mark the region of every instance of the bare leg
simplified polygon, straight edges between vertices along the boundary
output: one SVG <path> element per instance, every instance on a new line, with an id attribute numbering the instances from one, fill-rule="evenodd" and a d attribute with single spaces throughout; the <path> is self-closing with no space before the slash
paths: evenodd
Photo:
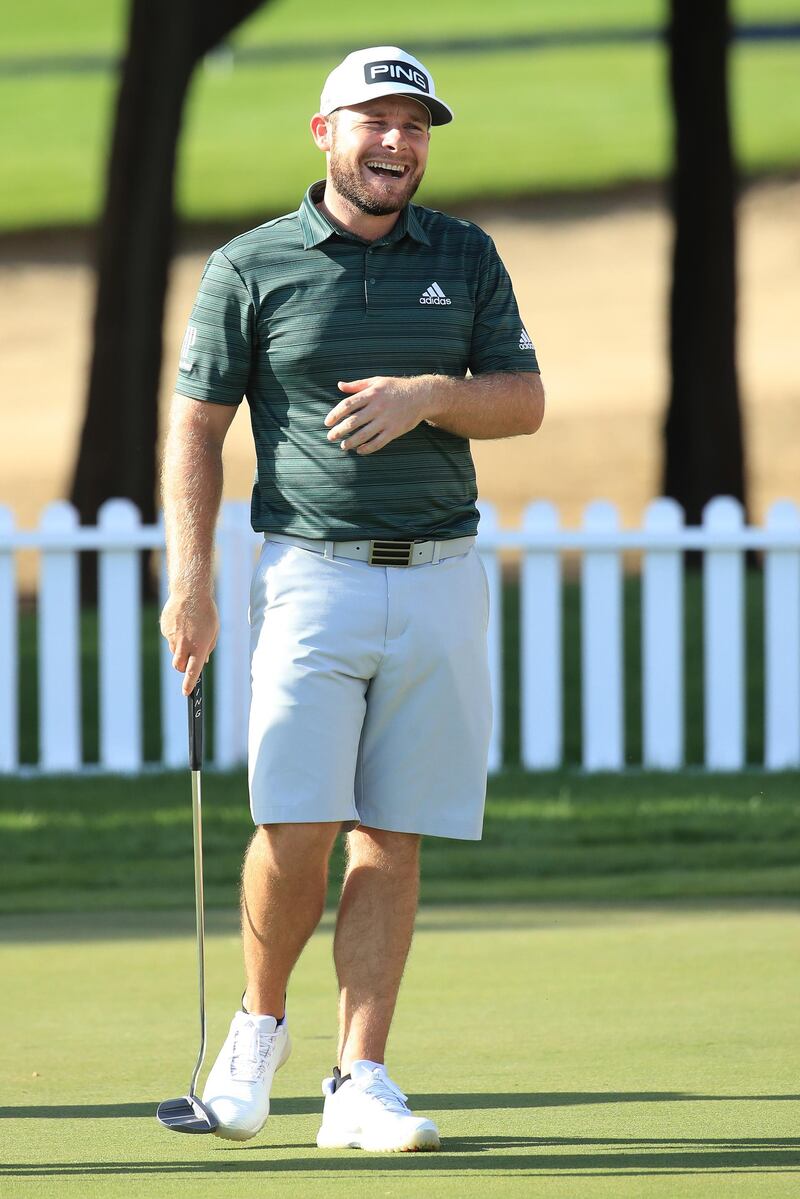
<path id="1" fill-rule="evenodd" d="M 340 991 L 339 1012 L 339 1064 L 343 1074 L 348 1073 L 353 1060 L 368 1059 L 382 1064 L 403 971 L 412 939 L 419 884 L 419 836 L 360 827 L 349 834 L 347 842 L 348 862 L 342 889 L 334 941 L 334 957 Z"/>
<path id="2" fill-rule="evenodd" d="M 337 822 L 295 824 L 262 825 L 257 828 L 246 853 L 242 873 L 241 904 L 242 930 L 247 986 L 245 1002 L 248 1011 L 254 1014 L 268 1014 L 280 1019 L 284 1013 L 284 998 L 290 974 L 304 946 L 319 922 L 325 903 L 329 855 L 340 827 Z"/>

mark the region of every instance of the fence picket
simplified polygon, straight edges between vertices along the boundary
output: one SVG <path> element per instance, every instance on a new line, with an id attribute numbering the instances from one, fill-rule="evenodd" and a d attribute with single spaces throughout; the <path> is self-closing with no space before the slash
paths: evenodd
<path id="1" fill-rule="evenodd" d="M 524 552 L 521 574 L 520 623 L 521 655 L 521 674 L 520 695 L 522 728 L 521 762 L 528 769 L 556 769 L 561 763 L 563 750 L 561 568 L 558 550 L 529 549 Z M 534 540 L 538 534 L 554 534 L 560 528 L 557 508 L 546 500 L 527 505 L 523 519 L 524 537 Z"/>
<path id="2" fill-rule="evenodd" d="M 800 552 L 795 549 L 771 549 L 765 555 L 764 588 L 765 679 L 764 684 L 765 714 L 764 742 L 765 746 L 765 767 L 772 770 L 800 767 Z M 767 515 L 766 527 L 771 530 L 800 532 L 800 510 L 794 502 L 786 500 L 774 503 Z"/>
<path id="3" fill-rule="evenodd" d="M 0 548 L 0 773 L 12 772 L 18 767 L 19 753 L 18 654 L 18 623 L 15 578 L 15 564 L 13 551 Z M 0 505 L 0 536 L 11 533 L 14 528 L 13 512 Z"/>
<path id="4" fill-rule="evenodd" d="M 684 759 L 684 709 L 683 564 L 681 551 L 673 549 L 650 548 L 645 552 L 642 569 L 642 682 L 643 766 L 653 769 L 680 769 Z M 646 511 L 644 525 L 646 532 L 655 536 L 677 532 L 683 527 L 684 515 L 680 505 L 671 499 L 663 498 L 653 502 Z"/>
<path id="5" fill-rule="evenodd" d="M 622 566 L 620 553 L 616 550 L 586 548 L 582 566 L 581 611 L 582 711 L 583 764 L 588 771 L 620 770 L 624 762 Z M 588 534 L 607 534 L 618 529 L 618 515 L 614 505 L 606 501 L 597 501 L 586 507 L 583 526 Z"/>
<path id="6" fill-rule="evenodd" d="M 99 745 L 101 766 L 118 771 L 137 771 L 142 763 L 141 606 L 139 551 L 125 546 L 124 539 L 141 525 L 139 510 L 130 500 L 120 498 L 106 501 L 98 511 L 98 528 L 112 540 L 122 544 L 100 551 L 98 570 Z"/>
<path id="7" fill-rule="evenodd" d="M 717 497 L 706 505 L 703 512 L 703 526 L 712 537 L 712 544 L 705 553 L 703 566 L 704 715 L 705 727 L 705 765 L 712 770 L 729 771 L 741 769 L 745 761 L 744 640 L 744 557 L 741 549 L 729 548 L 730 540 L 742 531 L 743 511 L 739 502 L 730 497 Z M 714 537 L 725 543 L 721 549 L 713 545 Z"/>
<path id="8" fill-rule="evenodd" d="M 250 524 L 248 503 L 239 501 L 226 504 L 221 517 L 217 535 L 217 569 L 216 594 L 220 620 L 220 631 L 214 657 L 214 762 L 221 769 L 242 765 L 246 760 L 250 697 L 248 599 L 253 565 L 254 537 Z"/>
<path id="9" fill-rule="evenodd" d="M 187 702 L 182 693 L 182 676 L 172 666 L 172 653 L 166 640 L 162 636 L 159 647 L 159 666 L 161 725 L 161 753 L 164 766 L 171 769 L 179 769 L 187 766 Z M 162 551 L 159 575 L 160 581 L 160 600 L 162 609 L 169 595 L 166 554 Z M 159 518 L 163 529 L 163 512 Z"/>
<path id="10" fill-rule="evenodd" d="M 43 550 L 41 560 L 38 614 L 38 668 L 40 765 L 45 772 L 74 771 L 80 768 L 82 759 L 78 550 L 70 547 L 70 540 L 78 527 L 78 514 L 67 501 L 55 501 L 45 508 L 40 523 L 41 534 L 56 541 L 56 546 Z"/>
<path id="11" fill-rule="evenodd" d="M 488 633 L 488 655 L 493 719 L 488 762 L 489 771 L 494 773 L 501 769 L 503 761 L 503 713 L 502 709 L 503 691 L 502 651 L 502 576 L 499 555 L 496 549 L 481 548 L 481 537 L 489 544 L 498 536 L 499 526 L 496 508 L 493 504 L 483 501 L 479 504 L 480 518 L 478 549 L 487 576 L 490 603 Z"/>

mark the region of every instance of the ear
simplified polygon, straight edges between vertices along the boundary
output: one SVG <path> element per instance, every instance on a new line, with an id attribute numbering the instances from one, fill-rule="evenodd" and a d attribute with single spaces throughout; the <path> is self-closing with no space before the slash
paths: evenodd
<path id="1" fill-rule="evenodd" d="M 331 149 L 332 137 L 331 121 L 320 113 L 316 113 L 312 118 L 310 124 L 311 132 L 316 145 L 319 149 L 326 152 Z"/>

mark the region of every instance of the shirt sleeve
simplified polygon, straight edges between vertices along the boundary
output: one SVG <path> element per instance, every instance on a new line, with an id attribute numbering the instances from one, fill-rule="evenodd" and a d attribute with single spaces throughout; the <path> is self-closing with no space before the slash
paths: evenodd
<path id="1" fill-rule="evenodd" d="M 236 406 L 246 392 L 250 376 L 254 322 L 254 308 L 250 294 L 241 276 L 222 250 L 213 253 L 206 264 L 182 345 L 175 389 L 178 393 L 197 399 Z"/>
<path id="2" fill-rule="evenodd" d="M 481 258 L 469 363 L 470 372 L 474 375 L 498 371 L 540 372 L 533 343 L 521 320 L 510 278 L 491 238 L 487 237 L 484 251 Z"/>

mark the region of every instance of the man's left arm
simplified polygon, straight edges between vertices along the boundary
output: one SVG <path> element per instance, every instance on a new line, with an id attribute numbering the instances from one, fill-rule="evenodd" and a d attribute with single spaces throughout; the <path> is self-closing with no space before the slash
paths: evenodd
<path id="1" fill-rule="evenodd" d="M 541 425 L 544 413 L 544 391 L 539 373 L 529 372 L 494 372 L 465 379 L 436 375 L 425 375 L 406 378 L 380 376 L 338 384 L 346 396 L 327 416 L 328 440 L 339 443 L 342 449 L 364 454 L 375 452 L 424 421 L 453 434 L 470 439 L 492 439 L 534 433 Z"/>
<path id="2" fill-rule="evenodd" d="M 430 396 L 424 418 L 430 424 L 467 439 L 489 439 L 536 433 L 544 418 L 545 394 L 540 374 L 531 372 L 494 372 L 462 380 L 447 377 L 423 376 L 419 380 L 430 380 Z"/>

